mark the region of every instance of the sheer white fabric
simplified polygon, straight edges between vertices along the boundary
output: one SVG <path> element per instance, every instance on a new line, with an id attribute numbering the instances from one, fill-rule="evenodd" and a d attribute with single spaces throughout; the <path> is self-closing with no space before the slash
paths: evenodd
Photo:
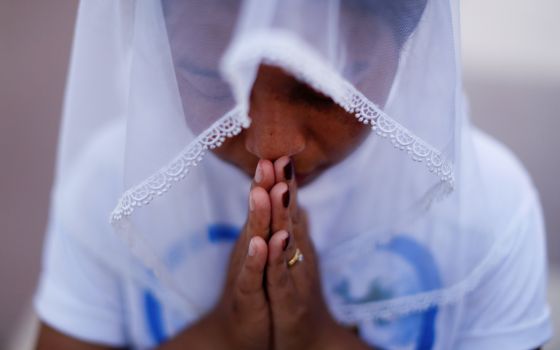
<path id="1" fill-rule="evenodd" d="M 250 93 L 260 64 L 276 65 L 333 100 L 373 130 L 364 144 L 338 167 L 331 169 L 307 189 L 302 189 L 302 204 L 311 207 L 312 234 L 320 252 L 325 292 L 333 312 L 341 322 L 355 322 L 363 318 L 384 318 L 456 300 L 475 287 L 478 280 L 508 250 L 498 245 L 492 228 L 508 226 L 501 222 L 481 223 L 479 217 L 490 210 L 472 151 L 471 136 L 461 90 L 457 1 L 439 0 L 378 0 L 190 1 L 174 0 L 152 1 L 81 1 L 68 83 L 54 201 L 62 201 L 66 181 L 88 145 L 111 123 L 123 123 L 125 130 L 121 147 L 115 150 L 119 179 L 114 180 L 122 194 L 109 217 L 117 232 L 129 243 L 131 250 L 196 314 L 210 307 L 201 302 L 191 280 L 206 276 L 219 279 L 227 259 L 220 257 L 200 264 L 188 263 L 175 267 L 165 257 L 175 243 L 204 230 L 211 222 L 226 221 L 241 227 L 245 208 L 218 209 L 209 193 L 220 178 L 205 165 L 205 155 L 228 137 L 234 137 L 250 124 Z M 377 254 L 378 245 L 403 232 L 430 247 L 441 269 L 441 282 L 421 292 L 382 298 L 371 303 L 346 301 L 329 291 L 360 264 L 365 255 Z M 328 184 L 339 187 L 342 179 L 350 184 L 337 196 L 342 212 L 332 227 L 312 217 L 325 203 L 318 199 Z M 65 226 L 88 246 L 87 212 L 77 211 Z M 480 191 L 480 196 L 465 203 L 465 193 Z M 394 263 L 382 260 L 383 269 L 389 271 Z M 130 270 L 131 276 L 143 276 L 143 272 Z M 248 181 L 239 185 L 248 191 Z"/>

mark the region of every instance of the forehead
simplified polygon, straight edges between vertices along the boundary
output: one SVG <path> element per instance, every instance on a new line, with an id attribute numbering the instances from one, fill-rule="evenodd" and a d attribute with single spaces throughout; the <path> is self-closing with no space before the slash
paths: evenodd
<path id="1" fill-rule="evenodd" d="M 202 64 L 207 67 L 216 67 L 231 38 L 238 15 L 239 0 L 207 0 L 201 1 L 163 0 L 162 4 L 168 36 L 174 56 L 183 57 L 188 57 L 193 63 Z"/>

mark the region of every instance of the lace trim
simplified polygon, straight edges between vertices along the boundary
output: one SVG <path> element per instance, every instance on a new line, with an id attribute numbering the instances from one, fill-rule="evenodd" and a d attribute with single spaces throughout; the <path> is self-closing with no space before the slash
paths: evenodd
<path id="1" fill-rule="evenodd" d="M 370 126 L 376 134 L 391 141 L 395 148 L 407 152 L 414 161 L 425 163 L 429 171 L 437 175 L 445 186 L 444 193 L 452 192 L 454 184 L 453 164 L 437 150 L 390 117 L 348 82 L 338 76 L 328 83 L 324 77 L 332 76 L 332 69 L 325 65 L 320 58 L 297 39 L 285 33 L 279 32 L 271 34 L 254 36 L 252 45 L 243 45 L 235 47 L 226 56 L 224 70 L 230 81 L 235 81 L 235 72 L 239 71 L 235 65 L 228 66 L 227 62 L 261 61 L 279 66 L 289 71 L 299 79 L 329 96 L 344 109 L 355 116 L 361 122 Z M 149 204 L 155 196 L 159 196 L 168 191 L 174 183 L 184 178 L 192 166 L 196 166 L 202 159 L 206 150 L 219 147 L 227 137 L 231 137 L 240 133 L 242 128 L 248 126 L 248 120 L 241 106 L 237 106 L 214 124 L 190 144 L 172 161 L 140 184 L 126 191 L 122 196 L 110 219 L 114 223 L 131 214 L 135 208 Z M 276 36 L 275 45 L 272 47 L 269 35 Z"/>
<path id="2" fill-rule="evenodd" d="M 439 177 L 442 182 L 446 183 L 447 187 L 447 192 L 451 192 L 454 187 L 454 183 L 453 164 L 448 160 L 444 158 L 440 152 L 393 119 L 388 116 L 380 109 L 352 86 L 348 85 L 345 99 L 341 106 L 347 111 L 354 114 L 358 120 L 367 125 L 371 126 L 373 131 L 378 135 L 391 141 L 394 147 L 408 153 L 412 160 L 425 163 L 429 171 Z"/>
<path id="3" fill-rule="evenodd" d="M 407 152 L 412 160 L 425 163 L 429 171 L 439 177 L 440 181 L 446 185 L 444 193 L 450 193 L 454 187 L 453 163 L 444 157 L 442 153 L 383 112 L 380 108 L 361 93 L 350 83 L 338 75 L 333 75 L 333 69 L 326 64 L 323 59 L 298 38 L 287 32 L 279 30 L 274 30 L 264 33 L 257 33 L 249 38 L 245 38 L 243 43 L 234 46 L 225 58 L 223 70 L 230 82 L 235 81 L 237 72 L 242 70 L 238 68 L 250 62 L 256 65 L 259 61 L 278 66 L 290 72 L 297 78 L 330 97 L 338 104 L 348 112 L 352 114 L 361 122 L 372 127 L 373 131 L 378 135 L 391 141 L 395 148 Z M 269 39 L 274 36 L 274 40 Z"/>
<path id="4" fill-rule="evenodd" d="M 244 116 L 240 107 L 236 107 L 217 121 L 209 128 L 181 151 L 180 154 L 169 163 L 147 179 L 138 185 L 131 188 L 122 195 L 116 207 L 111 214 L 110 220 L 113 224 L 125 217 L 130 215 L 137 207 L 148 205 L 156 196 L 160 196 L 166 192 L 177 182 L 183 179 L 188 173 L 191 167 L 197 166 L 208 149 L 213 149 L 222 145 L 226 137 L 232 137 L 240 133 L 243 127 L 248 127 L 248 121 Z"/>

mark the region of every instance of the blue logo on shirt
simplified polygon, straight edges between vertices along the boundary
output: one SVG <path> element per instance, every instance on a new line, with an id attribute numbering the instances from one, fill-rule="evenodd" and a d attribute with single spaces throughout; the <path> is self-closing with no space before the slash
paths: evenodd
<path id="1" fill-rule="evenodd" d="M 412 269 L 415 278 L 405 277 L 405 282 L 397 278 L 392 281 L 374 280 L 369 283 L 369 287 L 366 293 L 359 297 L 352 296 L 350 292 L 350 281 L 342 280 L 335 288 L 334 292 L 348 303 L 356 304 L 387 299 L 398 296 L 407 295 L 439 288 L 441 283 L 436 263 L 431 253 L 427 249 L 411 238 L 406 236 L 395 236 L 387 243 L 378 245 L 378 252 L 385 252 L 394 257 L 398 258 L 404 264 Z M 435 324 L 438 308 L 434 306 L 422 312 L 404 316 L 394 321 L 377 320 L 372 322 L 377 334 L 383 334 L 383 341 L 385 346 L 409 346 L 415 343 L 415 349 L 422 350 L 432 349 L 435 341 Z"/>

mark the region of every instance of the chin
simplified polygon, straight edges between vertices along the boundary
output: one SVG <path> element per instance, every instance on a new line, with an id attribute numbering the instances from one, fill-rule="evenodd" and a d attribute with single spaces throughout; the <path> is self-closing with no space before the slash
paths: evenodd
<path id="1" fill-rule="evenodd" d="M 316 180 L 319 177 L 328 169 L 329 169 L 331 165 L 323 165 L 316 168 L 312 171 L 307 173 L 298 173 L 296 170 L 296 174 L 295 176 L 298 187 L 304 187 L 309 184 Z"/>
<path id="2" fill-rule="evenodd" d="M 295 175 L 297 185 L 299 188 L 304 187 L 312 182 L 321 175 L 322 172 L 312 172 L 314 173 L 306 174 L 297 174 L 296 172 L 296 177 Z"/>

